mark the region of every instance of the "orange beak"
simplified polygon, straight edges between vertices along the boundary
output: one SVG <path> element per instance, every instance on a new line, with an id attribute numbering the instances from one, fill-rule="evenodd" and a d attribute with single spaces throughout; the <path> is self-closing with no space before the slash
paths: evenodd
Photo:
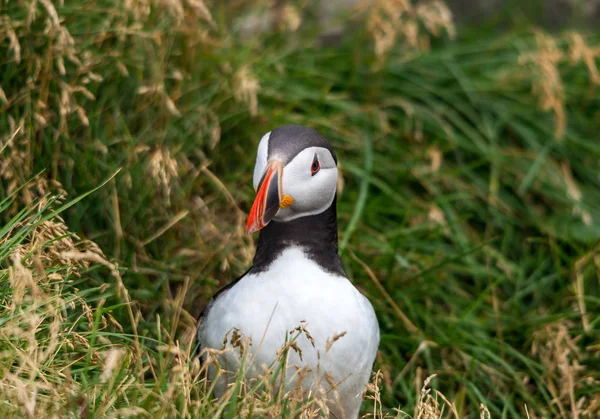
<path id="1" fill-rule="evenodd" d="M 273 160 L 268 163 L 263 176 L 258 183 L 256 196 L 246 223 L 246 234 L 250 234 L 262 229 L 271 221 L 279 209 L 288 207 L 294 203 L 292 196 L 281 194 L 281 179 L 283 172 L 283 164 L 278 160 Z"/>

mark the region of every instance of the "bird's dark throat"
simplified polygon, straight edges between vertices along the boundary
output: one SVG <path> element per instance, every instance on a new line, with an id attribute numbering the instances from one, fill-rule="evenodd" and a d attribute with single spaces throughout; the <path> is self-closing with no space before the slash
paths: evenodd
<path id="1" fill-rule="evenodd" d="M 310 216 L 302 217 L 294 220 L 283 222 L 272 221 L 260 231 L 256 252 L 251 270 L 251 274 L 267 270 L 270 266 L 283 251 L 291 247 L 300 247 L 306 253 L 309 258 L 328 272 L 344 276 L 338 252 L 338 238 L 337 225 L 336 202 L 335 197 L 330 207 L 322 213 Z"/>

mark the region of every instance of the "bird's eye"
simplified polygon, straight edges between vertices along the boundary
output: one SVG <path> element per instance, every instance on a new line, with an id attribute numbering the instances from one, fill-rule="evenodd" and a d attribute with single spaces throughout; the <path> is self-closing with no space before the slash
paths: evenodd
<path id="1" fill-rule="evenodd" d="M 311 165 L 311 175 L 314 176 L 320 169 L 320 163 L 316 154 L 315 155 L 313 161 Z"/>

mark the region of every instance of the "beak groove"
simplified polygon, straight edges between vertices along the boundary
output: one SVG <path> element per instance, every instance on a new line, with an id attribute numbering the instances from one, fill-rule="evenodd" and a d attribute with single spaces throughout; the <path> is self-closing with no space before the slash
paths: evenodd
<path id="1" fill-rule="evenodd" d="M 280 208 L 281 186 L 281 178 L 283 166 L 281 162 L 274 160 L 269 163 L 257 187 L 257 194 L 253 203 L 246 225 L 246 234 L 250 234 L 263 228 L 270 222 Z"/>

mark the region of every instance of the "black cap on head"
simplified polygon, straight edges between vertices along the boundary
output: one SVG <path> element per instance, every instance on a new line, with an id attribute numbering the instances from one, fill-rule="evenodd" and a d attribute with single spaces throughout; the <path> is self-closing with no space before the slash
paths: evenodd
<path id="1" fill-rule="evenodd" d="M 334 151 L 327 139 L 317 131 L 308 127 L 297 125 L 286 125 L 275 129 L 271 131 L 268 144 L 268 158 L 270 159 L 275 155 L 282 161 L 284 165 L 288 163 L 299 153 L 303 150 L 310 147 L 322 147 L 328 149 L 331 153 L 335 162 L 337 163 L 337 159 Z"/>

